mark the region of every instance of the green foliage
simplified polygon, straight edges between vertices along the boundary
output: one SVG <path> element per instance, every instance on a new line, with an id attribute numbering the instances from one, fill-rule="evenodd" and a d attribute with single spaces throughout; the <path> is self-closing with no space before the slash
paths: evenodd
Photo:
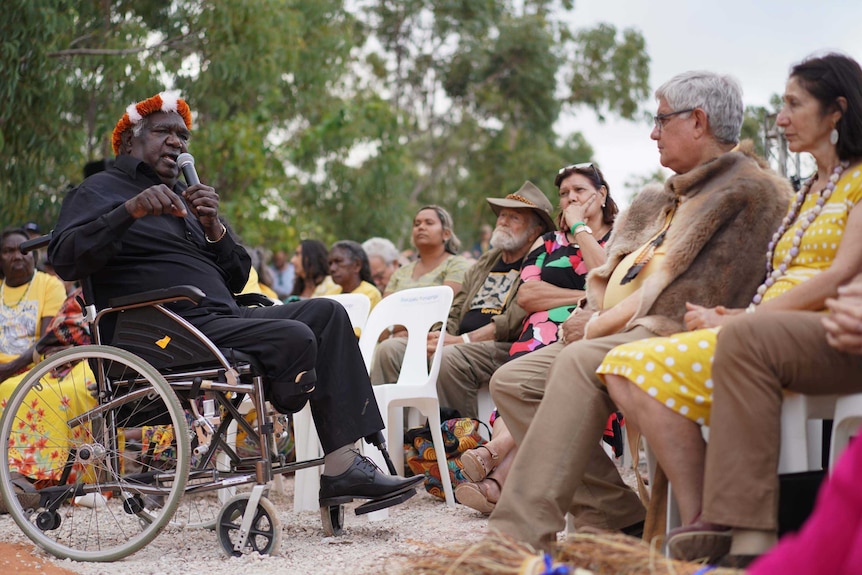
<path id="1" fill-rule="evenodd" d="M 624 183 L 624 187 L 627 193 L 620 198 L 622 205 L 630 205 L 640 191 L 649 184 L 656 183 L 663 184 L 670 175 L 670 171 L 664 168 L 657 168 L 654 172 L 644 175 L 633 175 Z"/>
<path id="2" fill-rule="evenodd" d="M 363 240 L 373 235 L 387 236 L 406 248 L 412 216 L 423 203 L 440 203 L 454 214 L 457 231 L 468 244 L 482 223 L 494 220 L 484 198 L 512 193 L 528 178 L 553 198 L 553 178 L 559 166 L 591 158 L 592 150 L 581 134 L 559 134 L 555 127 L 561 112 L 584 105 L 599 114 L 633 118 L 646 94 L 649 62 L 640 33 L 601 25 L 591 30 L 572 30 L 560 17 L 574 8 L 572 0 L 370 0 L 362 4 L 337 0 L 202 0 L 88 2 L 81 0 L 11 0 L 3 5 L 9 16 L 0 25 L 0 95 L 0 193 L 3 225 L 33 220 L 50 229 L 65 191 L 80 181 L 85 162 L 111 156 L 110 133 L 126 106 L 168 88 L 178 88 L 191 106 L 195 123 L 190 147 L 203 180 L 219 191 L 223 212 L 247 244 L 290 250 L 302 238 Z"/>
<path id="3" fill-rule="evenodd" d="M 639 108 L 639 103 L 649 96 L 648 74 L 649 68 L 649 58 L 646 52 L 643 38 L 637 31 L 630 29 L 624 30 L 621 41 L 617 40 L 617 32 L 614 26 L 600 23 L 596 28 L 579 32 L 575 36 L 576 47 L 574 70 L 570 83 L 571 93 L 570 102 L 585 104 L 595 110 L 601 117 L 608 111 L 613 111 L 625 118 L 632 119 Z"/>

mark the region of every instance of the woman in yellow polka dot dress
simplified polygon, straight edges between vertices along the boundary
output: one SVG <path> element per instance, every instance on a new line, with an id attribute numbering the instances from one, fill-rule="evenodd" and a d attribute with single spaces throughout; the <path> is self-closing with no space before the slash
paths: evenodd
<path id="1" fill-rule="evenodd" d="M 862 197 L 862 174 L 858 149 L 862 142 L 838 142 L 848 122 L 861 123 L 859 118 L 844 118 L 848 100 L 839 93 L 825 92 L 821 81 L 791 75 L 784 92 L 784 106 L 777 119 L 793 152 L 810 152 L 817 162 L 818 172 L 802 186 L 768 248 L 766 278 L 748 309 L 706 308 L 687 303 L 686 327 L 693 330 L 668 337 L 647 339 L 619 346 L 608 353 L 597 372 L 606 384 L 610 395 L 626 416 L 626 421 L 645 436 L 675 489 L 683 523 L 691 523 L 700 512 L 705 446 L 698 426 L 709 425 L 712 391 L 711 368 L 717 337 L 722 323 L 744 312 L 767 313 L 771 310 L 824 310 L 826 297 L 836 297 L 837 288 L 862 270 L 862 210 L 856 207 Z"/>

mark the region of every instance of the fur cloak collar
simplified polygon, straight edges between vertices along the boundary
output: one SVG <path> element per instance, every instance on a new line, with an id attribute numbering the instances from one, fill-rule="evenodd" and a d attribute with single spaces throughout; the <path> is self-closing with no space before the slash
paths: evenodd
<path id="1" fill-rule="evenodd" d="M 745 142 L 734 151 L 722 155 L 686 173 L 672 176 L 663 187 L 657 184 L 646 187 L 618 219 L 607 247 L 607 263 L 589 273 L 587 284 L 587 297 L 592 307 L 598 308 L 613 270 L 625 256 L 639 249 L 661 229 L 668 212 L 678 205 L 664 242 L 666 254 L 660 267 L 644 280 L 640 288 L 640 305 L 625 329 L 643 325 L 661 336 L 686 330 L 682 322 L 686 301 L 707 306 L 746 307 L 765 275 L 765 256 L 768 243 L 787 209 L 792 191 L 789 182 L 773 173 L 764 161 L 755 156 L 750 142 Z"/>

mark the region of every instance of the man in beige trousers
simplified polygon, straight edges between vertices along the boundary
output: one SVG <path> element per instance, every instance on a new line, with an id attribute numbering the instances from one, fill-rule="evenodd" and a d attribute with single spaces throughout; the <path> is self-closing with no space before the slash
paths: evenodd
<path id="1" fill-rule="evenodd" d="M 616 409 L 595 372 L 608 351 L 623 343 L 682 331 L 686 301 L 741 307 L 749 302 L 762 278 L 767 244 L 787 207 L 790 186 L 751 155 L 736 150 L 743 114 L 742 93 L 735 79 L 707 72 L 690 72 L 676 76 L 657 90 L 658 109 L 651 138 L 657 142 L 662 164 L 677 173 L 660 189 L 645 189 L 619 219 L 607 248 L 607 264 L 592 271 L 588 279 L 586 309 L 578 309 L 563 326 L 565 340 L 506 364 L 492 378 L 490 392 L 520 448 L 489 524 L 491 529 L 543 549 L 549 547 L 564 526 L 567 511 L 574 515 L 576 525 L 636 533 L 646 513 L 637 495 L 625 485 L 612 462 L 599 445 L 609 414 Z"/>

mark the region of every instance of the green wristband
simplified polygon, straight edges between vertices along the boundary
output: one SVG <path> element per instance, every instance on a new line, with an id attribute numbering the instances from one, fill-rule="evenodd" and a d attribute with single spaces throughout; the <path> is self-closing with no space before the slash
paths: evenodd
<path id="1" fill-rule="evenodd" d="M 570 227 L 570 231 L 573 236 L 576 235 L 576 230 L 581 227 L 586 227 L 586 224 L 583 222 L 576 222 Z"/>

